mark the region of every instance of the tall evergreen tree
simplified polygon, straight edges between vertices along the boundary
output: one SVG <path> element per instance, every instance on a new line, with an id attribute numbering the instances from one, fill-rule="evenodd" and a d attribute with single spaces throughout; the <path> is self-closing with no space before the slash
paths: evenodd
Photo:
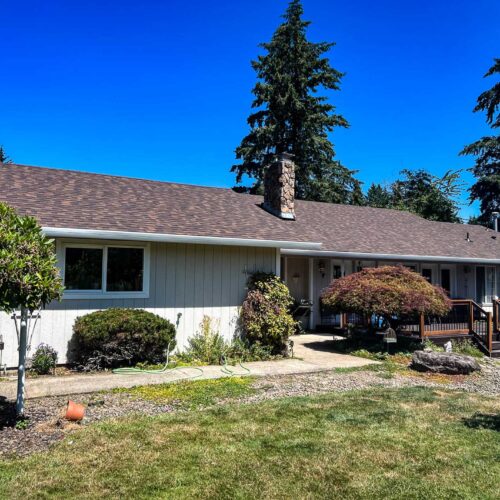
<path id="1" fill-rule="evenodd" d="M 379 208 L 392 208 L 392 192 L 387 188 L 379 184 L 372 183 L 370 187 L 367 192 L 366 199 L 366 204 L 369 206 Z"/>
<path id="2" fill-rule="evenodd" d="M 292 0 L 283 16 L 284 21 L 275 32 L 270 42 L 261 44 L 266 53 L 251 63 L 259 79 L 253 90 L 255 97 L 252 106 L 256 111 L 249 116 L 248 123 L 251 129 L 236 150 L 236 158 L 243 161 L 230 169 L 236 173 L 236 182 L 241 184 L 244 174 L 255 180 L 250 192 L 261 192 L 264 169 L 275 153 L 286 152 L 293 154 L 296 165 L 296 196 L 301 199 L 345 203 L 359 203 L 362 199 L 359 181 L 354 176 L 354 171 L 348 169 L 335 159 L 335 150 L 327 135 L 337 127 L 349 127 L 345 117 L 335 113 L 335 107 L 323 96 L 317 95 L 318 90 L 338 90 L 343 74 L 333 68 L 325 55 L 334 44 L 325 42 L 313 43 L 307 40 L 306 31 L 310 22 L 302 20 L 303 10 L 300 0 Z"/>
<path id="3" fill-rule="evenodd" d="M 391 208 L 409 211 L 429 220 L 445 222 L 460 222 L 458 215 L 459 207 L 457 200 L 461 192 L 462 186 L 459 181 L 460 172 L 449 171 L 442 177 L 433 176 L 429 171 L 421 170 L 404 170 L 400 172 L 401 177 L 387 187 L 377 184 L 372 184 L 367 192 L 366 205 L 379 208 Z"/>
<path id="4" fill-rule="evenodd" d="M 493 212 L 500 212 L 500 134 L 483 137 L 477 141 L 465 147 L 460 154 L 476 156 L 475 165 L 471 171 L 477 180 L 470 189 L 470 201 L 480 201 L 480 216 L 471 221 L 486 225 L 490 223 Z M 486 122 L 494 129 L 500 129 L 500 82 L 496 82 L 492 88 L 482 93 L 478 98 L 473 112 L 482 111 L 486 113 Z M 493 65 L 484 76 L 500 75 L 500 59 L 496 58 Z"/>
<path id="5" fill-rule="evenodd" d="M 2 145 L 0 145 L 0 163 L 12 163 L 12 161 L 9 156 L 8 157 Z"/>

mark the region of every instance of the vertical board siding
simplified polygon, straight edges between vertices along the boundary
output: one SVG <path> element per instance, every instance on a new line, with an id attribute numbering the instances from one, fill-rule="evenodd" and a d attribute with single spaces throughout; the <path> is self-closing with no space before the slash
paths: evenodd
<path id="1" fill-rule="evenodd" d="M 60 303 L 54 303 L 43 311 L 32 340 L 31 354 L 42 341 L 58 350 L 60 363 L 66 362 L 74 321 L 78 317 L 100 309 L 115 307 L 143 308 L 168 319 L 175 324 L 177 315 L 181 314 L 177 336 L 177 342 L 180 349 L 185 347 L 189 338 L 198 331 L 204 315 L 210 316 L 222 335 L 229 340 L 234 336 L 238 312 L 246 293 L 246 281 L 249 274 L 255 271 L 275 272 L 275 249 L 200 245 L 152 243 L 150 253 L 150 291 L 148 299 L 104 299 L 64 300 Z M 2 360 L 10 367 L 17 366 L 17 338 L 13 322 L 8 315 L 0 312 L 0 333 L 6 342 Z"/>

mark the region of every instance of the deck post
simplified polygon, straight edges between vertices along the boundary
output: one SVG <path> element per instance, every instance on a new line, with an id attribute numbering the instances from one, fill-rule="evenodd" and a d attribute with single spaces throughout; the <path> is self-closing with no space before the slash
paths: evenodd
<path id="1" fill-rule="evenodd" d="M 491 353 L 493 349 L 492 343 L 493 341 L 493 321 L 492 314 L 491 312 L 487 312 L 487 343 L 489 352 Z"/>
<path id="2" fill-rule="evenodd" d="M 473 302 L 471 299 L 469 302 L 469 321 L 468 319 L 469 325 L 469 334 L 471 335 L 473 334 L 474 322 L 474 315 Z"/>
<path id="3" fill-rule="evenodd" d="M 419 331 L 421 340 L 423 340 L 423 339 L 425 335 L 425 318 L 423 313 L 420 313 L 419 320 Z"/>

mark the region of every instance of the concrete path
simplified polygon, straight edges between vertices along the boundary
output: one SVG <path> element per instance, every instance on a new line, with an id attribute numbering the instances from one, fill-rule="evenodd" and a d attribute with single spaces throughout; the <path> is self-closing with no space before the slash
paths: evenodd
<path id="1" fill-rule="evenodd" d="M 95 392 L 117 388 L 128 388 L 140 385 L 160 384 L 188 379 L 215 379 L 229 376 L 221 371 L 221 366 L 206 366 L 200 367 L 203 372 L 200 377 L 200 372 L 191 368 L 181 368 L 160 374 L 113 374 L 108 372 L 96 374 L 80 374 L 57 377 L 43 377 L 36 379 L 28 379 L 26 386 L 26 398 L 34 398 L 48 396 L 76 394 Z M 250 373 L 238 367 L 230 367 L 234 374 L 260 376 L 296 374 L 331 370 L 337 368 L 346 368 L 363 366 L 377 362 L 355 357 L 331 352 L 333 340 L 331 335 L 307 334 L 294 337 L 294 359 L 245 363 Z M 0 382 L 0 396 L 9 399 L 15 399 L 16 391 L 16 379 Z"/>

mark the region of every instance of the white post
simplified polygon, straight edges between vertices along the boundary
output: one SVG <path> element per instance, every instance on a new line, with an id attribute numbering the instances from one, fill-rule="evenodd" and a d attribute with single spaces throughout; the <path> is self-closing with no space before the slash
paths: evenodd
<path id="1" fill-rule="evenodd" d="M 26 367 L 25 369 L 27 346 L 27 320 L 28 312 L 26 308 L 22 307 L 21 310 L 20 329 L 19 334 L 19 353 L 18 376 L 17 398 L 16 403 L 16 411 L 18 416 L 24 416 L 24 399 L 25 377 Z"/>
<path id="2" fill-rule="evenodd" d="M 313 331 L 315 327 L 314 320 L 314 310 L 315 306 L 314 287 L 314 259 L 309 257 L 309 299 L 312 304 L 311 312 L 309 318 L 309 329 Z"/>

